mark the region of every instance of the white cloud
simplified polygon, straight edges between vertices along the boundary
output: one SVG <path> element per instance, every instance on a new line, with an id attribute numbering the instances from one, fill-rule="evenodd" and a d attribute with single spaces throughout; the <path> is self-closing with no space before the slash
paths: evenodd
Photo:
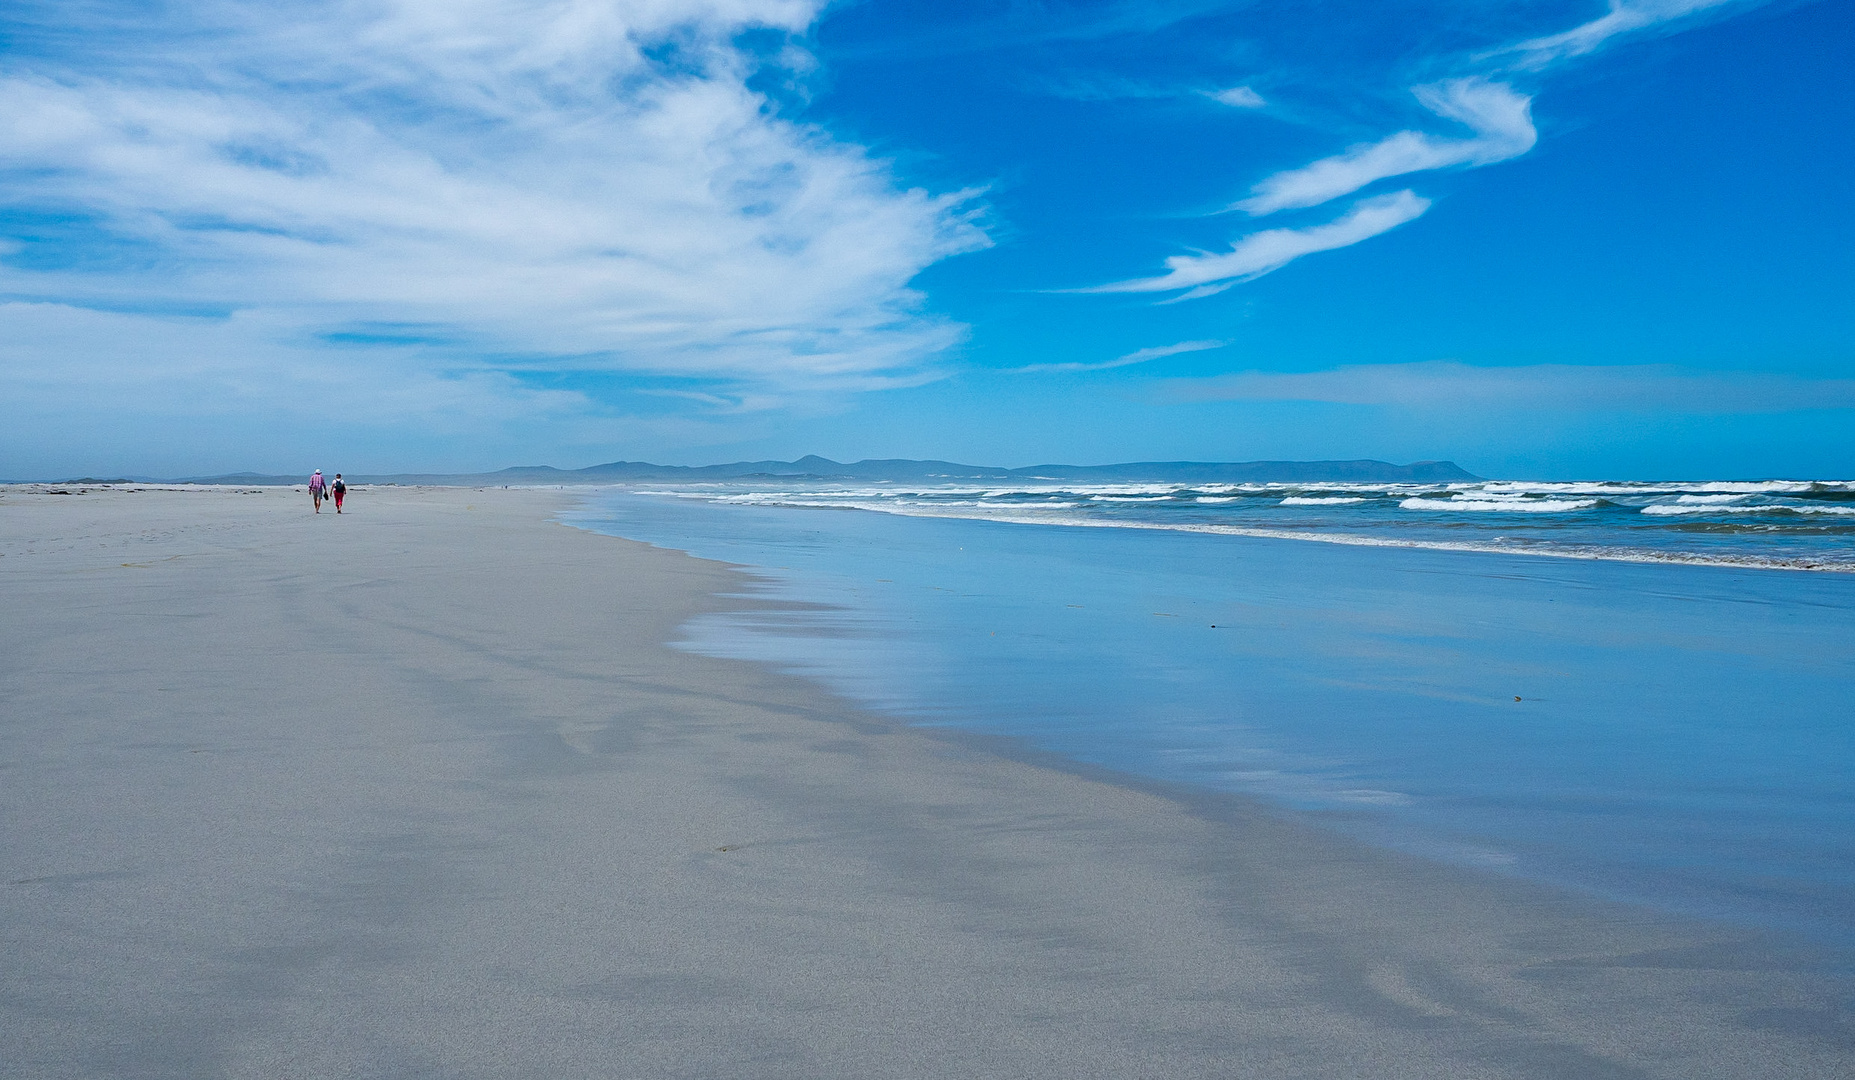
<path id="1" fill-rule="evenodd" d="M 1463 123 L 1475 133 L 1469 138 L 1447 139 L 1416 131 L 1402 131 L 1374 143 L 1356 146 L 1343 153 L 1270 176 L 1255 187 L 1251 196 L 1235 206 L 1257 216 L 1285 209 L 1314 206 L 1351 193 L 1381 179 L 1417 172 L 1460 166 L 1480 166 L 1516 157 L 1532 149 L 1538 137 L 1530 116 L 1530 98 L 1501 83 L 1475 78 L 1461 78 L 1417 87 L 1413 91 L 1425 107 L 1440 116 Z"/>
<path id="2" fill-rule="evenodd" d="M 1500 52 L 1520 54 L 1522 66 L 1534 68 L 1542 67 L 1559 60 L 1592 52 L 1613 37 L 1731 3 L 1736 0 L 1610 0 L 1608 13 L 1567 31 L 1522 42 Z"/>
<path id="3" fill-rule="evenodd" d="M 1170 380 L 1167 395 L 1190 400 L 1305 401 L 1443 411 L 1470 409 L 1563 409 L 1613 411 L 1675 410 L 1698 413 L 1731 414 L 1855 408 L 1855 378 L 1813 378 L 1781 373 L 1695 370 L 1666 365 L 1585 366 L 1552 364 L 1511 367 L 1478 367 L 1448 360 L 1418 363 L 1348 366 L 1306 373 L 1244 372 L 1207 378 Z"/>
<path id="4" fill-rule="evenodd" d="M 492 361 L 468 362 L 428 346 L 412 344 L 341 347 L 302 334 L 283 313 L 248 309 L 225 318 L 108 312 L 55 303 L 0 303 L 0 397 L 7 421 L 0 425 L 0 479 L 81 474 L 183 476 L 247 469 L 294 472 L 306 462 L 355 471 L 496 469 L 512 464 L 584 465 L 621 457 L 661 457 L 667 448 L 712 446 L 768 432 L 776 417 L 789 421 L 795 409 L 743 394 L 713 395 L 694 411 L 652 402 L 652 395 L 677 393 L 673 380 L 626 379 L 622 395 L 593 394 L 551 376 L 512 372 Z M 828 409 L 833 397 L 808 399 Z"/>
<path id="5" fill-rule="evenodd" d="M 60 268 L 16 258 L 0 270 L 0 292 L 77 305 L 261 311 L 258 324 L 282 336 L 382 323 L 467 343 L 470 353 L 500 355 L 508 368 L 617 370 L 706 377 L 744 385 L 851 388 L 909 379 L 964 331 L 926 314 L 909 279 L 935 261 L 989 242 L 971 217 L 971 194 L 905 190 L 882 162 L 818 129 L 786 120 L 746 82 L 762 63 L 804 66 L 791 46 L 767 61 L 736 44 L 744 30 L 803 31 L 823 0 L 359 0 L 337 5 L 294 3 L 180 5 L 197 21 L 142 27 L 133 35 L 98 33 L 79 54 L 17 50 L 0 69 L 0 204 L 70 220 L 95 257 Z"/>
<path id="6" fill-rule="evenodd" d="M 1469 76 L 1414 87 L 1412 92 L 1430 112 L 1468 127 L 1470 137 L 1448 138 L 1408 129 L 1300 167 L 1275 173 L 1257 184 L 1248 196 L 1228 208 L 1259 215 L 1320 205 L 1351 194 L 1383 179 L 1446 168 L 1483 166 L 1525 155 L 1536 145 L 1539 136 L 1531 116 L 1531 97 L 1484 76 Z M 1167 303 L 1209 296 L 1276 269 L 1302 254 L 1354 244 L 1421 215 L 1430 202 L 1409 191 L 1360 202 L 1341 220 L 1313 228 L 1269 230 L 1242 238 L 1228 254 L 1171 257 L 1166 262 L 1168 274 L 1086 290 L 1108 292 L 1190 289 Z M 1564 33 L 1529 40 L 1477 59 L 1520 53 L 1522 68 L 1537 68 L 1594 50 L 1611 37 L 1740 0 L 1610 0 L 1610 12 Z M 1207 94 L 1234 106 L 1253 107 L 1263 103 L 1248 87 Z"/>
<path id="7" fill-rule="evenodd" d="M 366 350 L 325 347 L 313 340 L 288 342 L 295 329 L 279 317 L 258 310 L 217 318 L 106 312 L 57 303 L 0 303 L 0 394 L 12 409 L 61 414 L 81 424 L 89 417 L 210 417 L 244 413 L 276 418 L 300 412 L 380 425 L 407 421 L 462 432 L 484 423 L 566 419 L 592 412 L 593 404 L 578 392 L 530 388 L 507 372 L 486 365 L 460 366 L 416 345 Z"/>
<path id="8" fill-rule="evenodd" d="M 1300 229 L 1284 228 L 1255 232 L 1236 241 L 1228 253 L 1172 256 L 1164 261 L 1168 272 L 1161 276 L 1103 285 L 1079 292 L 1156 292 L 1189 289 L 1179 300 L 1212 295 L 1240 282 L 1250 280 L 1281 268 L 1304 255 L 1346 247 L 1380 234 L 1423 215 L 1431 202 L 1407 190 L 1358 201 L 1343 217 L 1323 225 Z"/>
<path id="9" fill-rule="evenodd" d="M 999 370 L 1003 374 L 1064 373 L 1082 373 L 1115 369 L 1136 365 L 1167 357 L 1187 353 L 1223 348 L 1229 342 L 1218 340 L 1195 340 L 1176 343 L 1171 345 L 1143 348 L 1109 361 L 1092 363 L 1076 362 L 1048 363 Z"/>
<path id="10" fill-rule="evenodd" d="M 1205 96 L 1229 107 L 1251 109 L 1264 107 L 1267 103 L 1261 95 L 1249 86 L 1239 86 L 1213 91 L 1206 91 Z"/>

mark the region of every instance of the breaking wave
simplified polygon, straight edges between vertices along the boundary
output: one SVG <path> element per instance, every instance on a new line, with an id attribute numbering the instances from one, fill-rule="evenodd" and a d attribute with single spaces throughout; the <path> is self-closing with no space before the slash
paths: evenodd
<path id="1" fill-rule="evenodd" d="M 1358 545 L 1406 547 L 1566 558 L 1855 572 L 1855 481 L 1545 482 L 1493 481 L 1443 484 L 1299 483 L 1078 483 L 1053 479 L 999 486 L 785 481 L 707 483 L 637 489 L 653 494 L 739 505 L 846 509 L 916 516 L 971 518 L 1023 525 L 1156 529 Z"/>
<path id="2" fill-rule="evenodd" d="M 1454 498 L 1447 500 L 1427 498 L 1410 498 L 1399 503 L 1402 509 L 1435 511 L 1556 513 L 1587 509 L 1598 504 L 1597 499 L 1577 500 L 1530 500 L 1514 499 L 1480 500 Z"/>

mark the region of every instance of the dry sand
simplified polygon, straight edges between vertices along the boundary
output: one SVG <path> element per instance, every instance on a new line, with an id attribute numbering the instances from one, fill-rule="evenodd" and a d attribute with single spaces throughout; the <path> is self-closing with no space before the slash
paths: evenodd
<path id="1" fill-rule="evenodd" d="M 346 515 L 311 515 L 306 493 L 0 489 L 0 1073 L 20 1077 L 806 1077 L 1845 1077 L 1855 1073 L 1847 986 L 1807 949 L 1369 850 L 1236 799 L 1117 781 L 868 716 L 797 678 L 664 647 L 689 616 L 721 606 L 733 572 L 719 565 L 550 523 L 563 494 L 449 489 L 357 490 Z"/>

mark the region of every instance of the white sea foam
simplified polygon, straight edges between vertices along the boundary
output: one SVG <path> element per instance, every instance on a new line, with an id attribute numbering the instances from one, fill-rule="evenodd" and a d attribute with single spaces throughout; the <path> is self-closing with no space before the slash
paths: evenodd
<path id="1" fill-rule="evenodd" d="M 1566 512 L 1589 508 L 1597 504 L 1597 499 L 1572 500 L 1468 499 L 1458 496 L 1448 500 L 1424 498 L 1405 499 L 1399 504 L 1402 509 L 1433 511 L 1469 512 L 1528 512 L 1535 513 Z"/>
<path id="2" fill-rule="evenodd" d="M 1731 504 L 1685 505 L 1673 504 L 1655 504 L 1642 508 L 1642 514 L 1656 516 L 1668 516 L 1723 513 L 1744 514 L 1808 514 L 1855 515 L 1855 507 L 1814 504 L 1786 504 L 1749 505 Z"/>
<path id="3" fill-rule="evenodd" d="M 1575 482 L 1490 482 L 1482 485 L 1475 485 L 1464 490 L 1487 495 L 1545 495 L 1609 497 L 1648 496 L 1672 494 L 1682 489 L 1680 485 L 1648 485 L 1624 482 Z"/>
<path id="4" fill-rule="evenodd" d="M 1809 491 L 1814 484 L 1806 481 L 1753 481 L 1749 482 L 1705 482 L 1677 485 L 1681 489 L 1697 492 L 1726 492 L 1742 494 L 1782 494 Z"/>
<path id="5" fill-rule="evenodd" d="M 1537 496 L 1565 498 L 1675 498 L 1679 502 L 1700 504 L 1702 500 L 1723 502 L 1754 495 L 1780 496 L 1818 491 L 1855 491 L 1855 481 L 1717 481 L 1681 483 L 1613 482 L 1537 482 L 1497 481 L 1436 484 L 1331 482 L 1207 483 L 1079 483 L 1027 477 L 1026 483 L 1010 486 L 950 483 L 899 487 L 883 482 L 835 487 L 800 487 L 800 481 L 780 492 L 756 493 L 846 498 L 932 497 L 1021 498 L 1057 494 L 1074 497 L 1125 497 L 1228 496 L 1280 494 L 1296 498 L 1322 495 L 1376 497 L 1447 493 L 1466 501 L 1501 501 Z M 695 497 L 737 494 L 739 482 L 703 482 L 641 491 L 645 493 Z"/>
<path id="6" fill-rule="evenodd" d="M 1769 506 L 1653 504 L 1642 508 L 1640 513 L 1652 516 L 1675 516 L 1729 513 L 1770 513 L 1779 508 Z"/>
<path id="7" fill-rule="evenodd" d="M 1618 497 L 1646 497 L 1726 494 L 1742 496 L 1795 494 L 1814 490 L 1855 490 L 1848 481 L 1783 481 L 1608 482 L 1542 482 L 1492 481 L 1480 484 L 1449 485 L 1447 489 L 1491 495 L 1501 494 Z"/>
<path id="8" fill-rule="evenodd" d="M 1161 484 L 1070 484 L 1041 490 L 1054 490 L 1076 495 L 1097 496 L 1149 496 L 1166 497 L 1188 489 L 1192 489 L 1192 485 L 1177 483 Z"/>
<path id="9" fill-rule="evenodd" d="M 1694 565 L 1779 570 L 1855 573 L 1855 562 L 1808 557 L 1777 557 L 1732 553 L 1685 552 L 1589 545 L 1542 545 L 1519 548 L 1496 541 L 1444 541 L 1202 523 L 1158 523 L 1072 517 L 1037 517 L 1015 514 L 906 511 L 887 506 L 873 506 L 869 508 L 905 516 L 923 516 L 986 520 L 1029 525 L 1053 525 L 1070 527 L 1144 529 L 1323 543 L 1347 546 L 1376 547 L 1518 555 L 1585 561 Z"/>
<path id="10" fill-rule="evenodd" d="M 1362 545 L 1488 552 L 1563 558 L 1855 572 L 1855 553 L 1819 526 L 1811 529 L 1804 515 L 1855 516 L 1855 503 L 1784 497 L 1855 492 L 1855 484 L 1818 482 L 1568 483 L 1361 484 L 1357 483 L 1186 484 L 1068 484 L 1052 480 L 1048 485 L 990 486 L 979 484 L 916 485 L 903 490 L 888 484 L 815 485 L 798 480 L 774 490 L 743 490 L 744 484 L 655 486 L 649 493 L 735 504 L 861 510 L 909 516 L 973 519 L 1034 525 L 1139 528 Z M 1758 515 L 1756 529 L 1715 538 L 1668 530 L 1661 540 L 1643 528 L 1660 516 L 1671 526 L 1687 516 Z M 1328 507 L 1334 529 L 1288 528 L 1296 507 Z M 1650 515 L 1625 533 L 1604 513 L 1570 515 L 1606 504 Z M 1788 546 L 1786 528 L 1807 539 L 1810 551 Z M 1195 520 L 1180 520 L 1176 507 L 1201 505 Z M 1422 515 L 1385 515 L 1391 505 Z"/>

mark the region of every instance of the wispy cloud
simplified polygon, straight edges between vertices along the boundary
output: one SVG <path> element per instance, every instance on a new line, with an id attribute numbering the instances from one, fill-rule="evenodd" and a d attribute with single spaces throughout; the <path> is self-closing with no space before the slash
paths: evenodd
<path id="1" fill-rule="evenodd" d="M 1194 299 L 1215 294 L 1234 285 L 1272 272 L 1305 255 L 1342 248 L 1376 236 L 1421 216 L 1430 207 L 1430 201 L 1407 190 L 1358 201 L 1345 215 L 1330 223 L 1301 229 L 1281 228 L 1252 233 L 1235 242 L 1230 252 L 1174 256 L 1164 260 L 1168 272 L 1160 276 L 1110 284 L 1077 291 L 1113 293 L 1190 290 L 1176 299 Z"/>
<path id="2" fill-rule="evenodd" d="M 667 447 L 716 445 L 768 427 L 770 416 L 792 417 L 789 399 L 769 401 L 749 393 L 718 395 L 691 408 L 675 405 L 673 380 L 624 376 L 622 394 L 605 393 L 595 372 L 590 386 L 506 368 L 493 360 L 470 361 L 418 343 L 335 348 L 301 334 L 285 314 L 256 309 L 216 318 L 104 311 L 55 304 L 0 302 L 0 400 L 6 403 L 6 424 L 0 424 L 0 476 L 27 477 L 82 471 L 176 476 L 245 469 L 293 471 L 303 464 L 413 470 L 499 468 L 512 463 L 589 463 L 624 456 L 661 455 Z M 834 398 L 814 395 L 806 403 L 830 408 Z"/>
<path id="3" fill-rule="evenodd" d="M 1269 103 L 1256 91 L 1247 85 L 1221 88 L 1213 88 L 1167 80 L 1135 79 L 1117 75 L 1072 73 L 1057 77 L 1029 77 L 1021 84 L 1044 95 L 1075 101 L 1094 102 L 1137 100 L 1160 101 L 1188 98 L 1204 98 L 1228 107 L 1248 110 L 1264 108 Z"/>
<path id="4" fill-rule="evenodd" d="M 1561 409 L 1611 411 L 1676 410 L 1695 413 L 1736 414 L 1855 408 L 1855 378 L 1817 378 L 1781 373 L 1697 370 L 1665 365 L 1578 366 L 1554 364 L 1487 368 L 1445 360 L 1421 363 L 1347 366 L 1306 373 L 1244 372 L 1198 379 L 1169 380 L 1163 392 L 1175 400 L 1306 401 L 1436 411 L 1471 409 Z"/>
<path id="5" fill-rule="evenodd" d="M 1212 91 L 1205 91 L 1204 95 L 1217 102 L 1235 108 L 1252 109 L 1265 107 L 1267 103 L 1260 93 L 1248 86 L 1238 86 Z"/>
<path id="6" fill-rule="evenodd" d="M 1608 13 L 1564 32 L 1524 41 L 1491 55 L 1517 54 L 1521 67 L 1540 68 L 1562 59 L 1591 53 L 1613 37 L 1654 26 L 1706 10 L 1722 7 L 1743 0 L 1610 0 Z"/>
<path id="7" fill-rule="evenodd" d="M 1082 373 L 1109 370 L 1132 366 L 1171 356 L 1221 348 L 1229 343 L 1221 340 L 1193 340 L 1168 345 L 1140 349 L 1109 361 L 1092 363 L 1072 362 L 1037 364 L 999 370 L 1003 374 L 1066 373 Z"/>
<path id="8" fill-rule="evenodd" d="M 418 345 L 365 349 L 330 348 L 309 340 L 290 341 L 292 326 L 277 315 L 253 310 L 223 319 L 101 311 L 56 303 L 0 303 L 0 392 L 14 410 L 77 417 L 195 418 L 242 414 L 271 420 L 317 417 L 344 422 L 413 425 L 461 432 L 502 423 L 571 420 L 596 410 L 580 392 L 533 387 L 492 365 L 458 365 Z"/>
<path id="9" fill-rule="evenodd" d="M 824 0 L 558 0 L 544 2 L 381 0 L 339 5 L 279 1 L 166 6 L 124 35 L 89 6 L 60 11 L 62 35 L 26 34 L 0 70 L 0 206 L 66 223 L 60 261 L 9 259 L 0 269 L 0 292 L 69 306 L 266 312 L 262 325 L 293 336 L 376 322 L 419 325 L 516 370 L 619 370 L 798 388 L 874 386 L 909 377 L 963 335 L 961 327 L 927 315 L 909 279 L 935 261 L 988 244 L 969 192 L 933 193 L 900 185 L 885 163 L 819 129 L 785 119 L 747 81 L 773 64 L 794 77 L 808 59 L 794 47 L 750 53 L 742 33 L 801 34 Z"/>
<path id="10" fill-rule="evenodd" d="M 1526 155 L 1538 142 L 1538 133 L 1531 115 L 1532 97 L 1485 73 L 1416 86 L 1411 91 L 1430 112 L 1469 128 L 1469 137 L 1450 137 L 1409 129 L 1265 178 L 1228 209 L 1260 215 L 1321 205 L 1386 179 L 1442 169 L 1484 166 Z M 1167 303 L 1209 296 L 1278 268 L 1303 255 L 1355 244 L 1421 215 L 1431 203 L 1409 190 L 1358 202 L 1347 215 L 1329 224 L 1302 229 L 1279 229 L 1251 234 L 1237 241 L 1230 253 L 1174 256 L 1164 260 L 1169 273 L 1083 291 L 1138 292 L 1189 289 Z M 1761 0 L 1611 0 L 1608 13 L 1565 32 L 1531 39 L 1473 58 L 1484 69 L 1542 69 L 1566 58 L 1589 53 L 1617 36 L 1732 3 L 1755 3 Z M 1246 86 L 1207 95 L 1236 107 L 1255 107 L 1263 100 Z M 1488 62 L 1501 56 L 1518 56 L 1518 62 L 1498 66 Z"/>
<path id="11" fill-rule="evenodd" d="M 1516 157 L 1529 151 L 1538 139 L 1530 114 L 1530 98 L 1501 83 L 1475 78 L 1463 78 L 1416 87 L 1413 92 L 1426 108 L 1440 116 L 1466 125 L 1474 134 L 1467 138 L 1444 138 L 1417 131 L 1402 131 L 1374 143 L 1356 146 L 1343 153 L 1268 177 L 1255 187 L 1251 196 L 1235 206 L 1254 215 L 1317 205 L 1351 193 L 1384 178 L 1457 166 L 1480 166 Z"/>

